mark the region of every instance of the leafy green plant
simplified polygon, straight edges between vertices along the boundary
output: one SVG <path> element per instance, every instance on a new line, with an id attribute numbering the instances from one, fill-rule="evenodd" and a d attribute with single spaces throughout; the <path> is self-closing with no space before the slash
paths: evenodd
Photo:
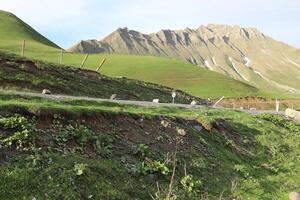
<path id="1" fill-rule="evenodd" d="M 26 118 L 18 115 L 12 117 L 2 118 L 0 120 L 0 125 L 1 125 L 5 128 L 11 128 L 9 129 L 15 128 L 20 130 L 28 128 L 28 122 Z"/>
<path id="2" fill-rule="evenodd" d="M 111 135 L 107 134 L 102 134 L 100 135 L 94 136 L 94 147 L 97 153 L 100 155 L 104 157 L 107 157 L 111 155 L 112 153 L 113 143 L 115 139 Z"/>
<path id="3" fill-rule="evenodd" d="M 244 178 L 248 178 L 250 175 L 250 173 L 248 169 L 245 165 L 235 165 L 234 168 L 235 171 L 241 173 Z"/>
<path id="4" fill-rule="evenodd" d="M 197 193 L 198 188 L 202 186 L 203 184 L 201 180 L 195 180 L 192 175 L 187 175 L 183 177 L 180 181 L 180 183 L 184 190 L 186 194 L 190 195 L 189 196 L 195 193 L 196 191 Z"/>
<path id="5" fill-rule="evenodd" d="M 135 154 L 143 158 L 147 157 L 149 154 L 149 147 L 147 145 L 143 144 L 138 144 L 140 145 L 135 145 L 134 148 L 134 154 Z"/>
<path id="6" fill-rule="evenodd" d="M 79 126 L 78 128 L 74 128 L 72 134 L 74 135 L 75 139 L 78 143 L 83 145 L 87 143 L 92 137 L 94 134 L 89 128 L 84 125 Z"/>
<path id="7" fill-rule="evenodd" d="M 74 166 L 74 172 L 75 172 L 77 176 L 81 176 L 86 170 L 88 166 L 87 164 L 81 163 L 76 163 Z"/>
<path id="8" fill-rule="evenodd" d="M 148 174 L 153 174 L 157 173 L 161 175 L 168 175 L 170 171 L 167 165 L 166 164 L 159 161 L 156 161 L 152 162 L 142 162 L 140 166 L 140 172 L 145 175 Z"/>
<path id="9" fill-rule="evenodd" d="M 10 146 L 14 143 L 18 149 L 22 149 L 25 145 L 29 145 L 32 141 L 33 140 L 35 135 L 34 133 L 34 129 L 33 124 L 32 124 L 24 117 L 16 115 L 18 116 L 3 118 L 0 119 L 0 126 L 4 127 L 5 129 L 9 129 L 14 131 L 14 134 L 2 140 L 3 147 L 4 146 Z"/>
<path id="10" fill-rule="evenodd" d="M 293 123 L 281 117 L 276 115 L 270 114 L 264 113 L 266 114 L 262 114 L 258 116 L 257 117 L 257 118 L 272 122 L 273 123 L 277 126 L 280 126 L 285 128 L 292 132 L 296 133 L 300 133 L 300 129 Z"/>

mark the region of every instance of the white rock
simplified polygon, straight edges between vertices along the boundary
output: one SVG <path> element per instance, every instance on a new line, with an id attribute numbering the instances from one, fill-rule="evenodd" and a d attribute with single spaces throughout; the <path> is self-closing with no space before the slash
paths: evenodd
<path id="1" fill-rule="evenodd" d="M 159 99 L 153 99 L 153 103 L 159 103 Z"/>
<path id="2" fill-rule="evenodd" d="M 177 129 L 177 133 L 181 136 L 186 136 L 187 133 L 186 132 L 184 129 Z"/>
<path id="3" fill-rule="evenodd" d="M 164 120 L 162 120 L 161 123 L 162 126 L 166 128 L 170 125 L 169 122 L 168 122 Z"/>
<path id="4" fill-rule="evenodd" d="M 193 106 L 197 105 L 197 102 L 193 100 L 191 103 L 192 107 Z"/>
<path id="5" fill-rule="evenodd" d="M 47 95 L 51 94 L 51 91 L 46 89 L 43 89 L 42 94 L 47 94 Z"/>
<path id="6" fill-rule="evenodd" d="M 117 94 L 112 94 L 110 98 L 110 100 L 115 100 L 117 96 Z"/>
<path id="7" fill-rule="evenodd" d="M 291 192 L 289 195 L 289 200 L 300 200 L 300 194 L 297 192 Z"/>
<path id="8" fill-rule="evenodd" d="M 298 111 L 291 109 L 286 109 L 285 114 L 285 116 L 293 119 L 298 122 L 300 122 L 300 111 Z"/>

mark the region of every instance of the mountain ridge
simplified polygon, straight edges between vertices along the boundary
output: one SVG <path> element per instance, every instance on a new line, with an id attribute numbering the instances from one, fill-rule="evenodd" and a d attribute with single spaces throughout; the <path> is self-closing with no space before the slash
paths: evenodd
<path id="1" fill-rule="evenodd" d="M 105 53 L 126 54 L 145 55 L 169 57 L 181 59 L 193 64 L 205 67 L 209 69 L 246 82 L 263 87 L 270 85 L 286 90 L 293 93 L 300 93 L 299 79 L 300 73 L 300 50 L 293 47 L 282 42 L 279 42 L 266 35 L 256 28 L 245 28 L 238 26 L 209 24 L 195 29 L 174 30 L 164 29 L 156 33 L 146 34 L 126 28 L 120 28 L 101 40 L 86 40 L 78 43 L 68 50 L 72 52 L 85 53 Z"/>

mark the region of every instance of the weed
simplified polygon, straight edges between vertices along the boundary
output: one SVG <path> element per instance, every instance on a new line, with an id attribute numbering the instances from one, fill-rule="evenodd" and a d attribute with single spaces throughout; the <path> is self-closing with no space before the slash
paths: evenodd
<path id="1" fill-rule="evenodd" d="M 30 146 L 35 138 L 35 131 L 33 127 L 34 125 L 30 122 L 24 117 L 20 116 L 12 116 L 14 117 L 0 118 L 0 126 L 2 126 L 6 129 L 9 129 L 14 131 L 13 135 L 10 136 L 6 138 L 1 141 L 0 146 L 7 146 L 15 145 L 19 149 L 23 149 L 27 147 L 25 146 Z"/>
<path id="2" fill-rule="evenodd" d="M 100 134 L 102 135 L 97 135 L 93 137 L 94 141 L 94 147 L 97 153 L 100 155 L 104 157 L 109 157 L 112 153 L 113 143 L 115 140 L 116 139 L 112 136 L 108 134 Z"/>
<path id="3" fill-rule="evenodd" d="M 159 161 L 154 161 L 152 162 L 142 162 L 140 166 L 140 173 L 145 175 L 148 174 L 159 174 L 164 176 L 168 175 L 170 171 L 167 165 L 166 164 Z"/>
<path id="4" fill-rule="evenodd" d="M 75 172 L 77 176 L 81 176 L 86 170 L 88 166 L 87 164 L 81 163 L 76 163 L 74 166 L 74 172 Z"/>
<path id="5" fill-rule="evenodd" d="M 187 175 L 183 177 L 180 181 L 180 183 L 183 189 L 188 196 L 190 196 L 194 195 L 203 184 L 201 180 L 195 180 L 192 175 Z"/>
<path id="6" fill-rule="evenodd" d="M 273 123 L 278 126 L 281 126 L 291 131 L 292 132 L 296 133 L 300 133 L 300 129 L 293 123 L 284 119 L 281 117 L 276 115 L 270 114 L 262 114 L 257 117 L 257 118 L 272 122 Z"/>

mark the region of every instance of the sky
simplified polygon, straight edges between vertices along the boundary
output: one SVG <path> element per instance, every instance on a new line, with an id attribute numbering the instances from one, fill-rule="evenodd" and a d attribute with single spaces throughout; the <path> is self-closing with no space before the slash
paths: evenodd
<path id="1" fill-rule="evenodd" d="M 0 0 L 0 10 L 12 12 L 39 32 L 63 48 L 68 48 L 80 40 L 91 39 L 101 39 L 118 28 L 123 27 L 147 33 L 157 32 L 162 29 L 183 29 L 187 27 L 194 28 L 211 23 L 216 24 L 239 25 L 243 27 L 255 27 L 259 29 L 264 33 L 276 39 L 296 47 L 300 48 L 300 0 L 191 0 L 52 0 L 48 1 L 38 0 Z"/>

